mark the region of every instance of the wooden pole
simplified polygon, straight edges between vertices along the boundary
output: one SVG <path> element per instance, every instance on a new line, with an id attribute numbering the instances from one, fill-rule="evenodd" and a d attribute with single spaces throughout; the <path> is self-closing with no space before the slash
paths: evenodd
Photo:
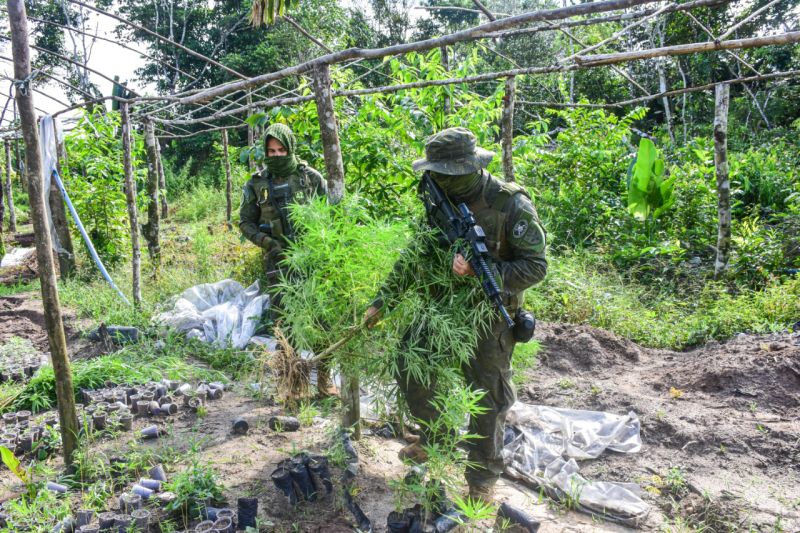
<path id="1" fill-rule="evenodd" d="M 443 108 L 445 119 L 445 127 L 447 124 L 447 118 L 451 113 L 451 102 L 450 91 L 449 87 L 444 89 L 444 97 Z M 445 73 L 449 72 L 449 57 L 448 50 L 447 46 L 442 46 L 441 49 L 442 66 L 445 72 Z"/>
<path id="2" fill-rule="evenodd" d="M 514 117 L 515 95 L 515 77 L 511 76 L 505 79 L 505 94 L 503 98 L 503 105 L 501 125 L 502 145 L 502 160 L 504 177 L 507 182 L 515 182 L 513 159 L 513 137 Z"/>
<path id="3" fill-rule="evenodd" d="M 332 203 L 337 203 L 344 197 L 344 170 L 338 132 L 338 128 L 332 96 L 330 72 L 328 64 L 316 64 L 313 71 L 313 88 L 319 120 L 328 185 L 329 197 Z"/>
<path id="4" fill-rule="evenodd" d="M 71 466 L 74 452 L 78 446 L 78 425 L 75 407 L 73 386 L 56 282 L 56 274 L 45 206 L 45 194 L 42 176 L 42 164 L 33 99 L 26 82 L 31 74 L 30 61 L 30 49 L 28 45 L 28 27 L 24 0 L 7 0 L 8 12 L 11 30 L 14 62 L 14 78 L 21 81 L 16 86 L 16 99 L 19 109 L 27 162 L 28 188 L 32 221 L 34 227 L 35 241 L 45 321 L 55 378 L 55 384 L 65 464 Z"/>
<path id="5" fill-rule="evenodd" d="M 232 229 L 232 185 L 231 168 L 229 158 L 228 135 L 227 130 L 223 130 L 222 133 L 223 156 L 226 179 L 226 223 L 229 230 Z"/>
<path id="6" fill-rule="evenodd" d="M 729 98 L 730 88 L 728 84 L 718 84 L 715 90 L 714 143 L 715 149 L 714 158 L 716 173 L 718 200 L 718 227 L 717 250 L 714 272 L 715 279 L 719 278 L 726 270 L 729 257 L 731 238 L 731 221 L 730 188 L 727 153 L 727 133 Z"/>
<path id="7" fill-rule="evenodd" d="M 161 262 L 159 235 L 159 192 L 160 178 L 157 141 L 155 135 L 154 123 L 148 119 L 144 124 L 145 128 L 145 144 L 148 162 L 147 173 L 147 223 L 142 226 L 142 232 L 147 242 L 148 252 L 154 267 L 153 272 L 155 278 L 158 274 Z"/>
<path id="8" fill-rule="evenodd" d="M 136 200 L 136 186 L 133 175 L 130 122 L 128 103 L 123 101 L 120 105 L 122 132 L 124 179 L 124 188 L 130 225 L 132 252 L 132 291 L 134 304 L 137 309 L 141 307 L 141 290 L 140 286 L 141 264 L 141 255 L 139 239 Z"/>
<path id="9" fill-rule="evenodd" d="M 256 166 L 252 151 L 254 147 L 255 139 L 255 127 L 248 122 L 247 133 L 247 138 L 248 146 L 250 149 L 248 160 L 250 171 L 253 172 L 256 170 Z M 247 103 L 248 107 L 252 106 L 252 98 L 249 94 L 247 98 Z"/>
<path id="10" fill-rule="evenodd" d="M 314 67 L 312 80 L 321 134 L 328 186 L 329 201 L 336 204 L 342 200 L 344 193 L 344 169 L 338 133 L 338 129 L 331 91 L 331 81 L 329 68 L 328 64 L 319 64 Z M 361 438 L 360 425 L 360 402 L 359 379 L 357 375 L 344 375 L 342 378 L 341 399 L 343 407 L 342 414 L 342 426 L 353 430 L 352 437 L 357 440 Z"/>
<path id="11" fill-rule="evenodd" d="M 12 172 L 11 157 L 11 149 L 9 140 L 4 142 L 5 154 L 5 180 L 4 185 L 9 213 L 9 231 L 13 233 L 16 232 L 16 220 L 15 209 L 13 199 L 13 193 L 11 173 Z"/>
<path id="12" fill-rule="evenodd" d="M 74 271 L 75 265 L 74 250 L 68 224 L 65 202 L 57 185 L 54 179 L 50 180 L 49 202 L 52 221 L 60 247 L 57 251 L 61 277 L 69 277 Z M 56 132 L 57 146 L 57 168 L 59 175 L 64 176 L 63 170 L 67 165 L 66 150 L 62 139 L 60 142 Z M 52 126 L 56 127 L 55 122 Z"/>

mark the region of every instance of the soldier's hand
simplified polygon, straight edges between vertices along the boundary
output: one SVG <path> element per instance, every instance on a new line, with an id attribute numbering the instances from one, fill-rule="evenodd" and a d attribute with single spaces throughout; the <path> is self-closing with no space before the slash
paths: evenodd
<path id="1" fill-rule="evenodd" d="M 475 276 L 475 274 L 470 263 L 460 254 L 456 254 L 453 261 L 452 269 L 455 274 L 459 276 Z"/>
<path id="2" fill-rule="evenodd" d="M 380 319 L 381 315 L 381 311 L 377 308 L 371 305 L 366 311 L 364 315 L 363 320 L 365 322 L 368 329 L 372 329 L 375 325 Z"/>

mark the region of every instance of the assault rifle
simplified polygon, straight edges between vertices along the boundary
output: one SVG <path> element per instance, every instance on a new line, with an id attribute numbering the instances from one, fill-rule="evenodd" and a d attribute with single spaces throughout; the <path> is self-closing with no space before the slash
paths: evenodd
<path id="1" fill-rule="evenodd" d="M 461 239 L 469 246 L 468 254 L 464 254 L 462 249 L 458 250 L 468 261 L 476 275 L 479 279 L 484 292 L 503 317 L 509 328 L 513 328 L 515 323 L 503 305 L 499 287 L 494 276 L 491 259 L 485 241 L 486 237 L 483 228 L 477 224 L 473 214 L 465 203 L 458 204 L 456 211 L 447 197 L 427 172 L 422 175 L 421 186 L 421 192 L 428 211 L 435 209 L 442 213 L 447 220 L 446 237 L 451 244 Z"/>

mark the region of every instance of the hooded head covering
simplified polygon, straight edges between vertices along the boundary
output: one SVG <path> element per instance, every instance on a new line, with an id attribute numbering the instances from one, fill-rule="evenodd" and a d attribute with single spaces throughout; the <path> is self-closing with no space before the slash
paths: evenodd
<path id="1" fill-rule="evenodd" d="M 294 134 L 290 128 L 284 124 L 278 123 L 274 123 L 268 127 L 265 133 L 264 142 L 264 146 L 265 154 L 267 153 L 267 144 L 269 139 L 273 138 L 277 140 L 287 149 L 287 156 L 271 156 L 265 155 L 265 164 L 268 170 L 273 174 L 279 177 L 287 177 L 293 174 L 297 169 L 300 162 L 295 155 L 296 143 L 296 139 Z"/>

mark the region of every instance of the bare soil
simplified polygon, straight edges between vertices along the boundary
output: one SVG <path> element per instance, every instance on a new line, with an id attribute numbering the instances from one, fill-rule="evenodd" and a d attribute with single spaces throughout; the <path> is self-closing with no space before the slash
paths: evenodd
<path id="1" fill-rule="evenodd" d="M 684 352 L 647 349 L 602 330 L 584 326 L 545 324 L 536 335 L 542 343 L 540 367 L 529 372 L 530 379 L 520 392 L 520 400 L 554 406 L 622 413 L 633 410 L 642 422 L 643 451 L 635 455 L 610 454 L 582 465 L 582 473 L 598 479 L 633 481 L 655 488 L 653 474 L 665 478 L 670 468 L 679 468 L 686 480 L 688 491 L 681 499 L 662 490 L 661 496 L 651 495 L 651 503 L 666 511 L 673 511 L 669 495 L 678 500 L 675 514 L 691 519 L 706 511 L 721 520 L 747 529 L 748 523 L 758 531 L 771 531 L 778 524 L 786 531 L 800 531 L 800 332 L 769 335 L 739 335 L 723 344 L 713 341 L 700 348 Z M 701 508 L 704 493 L 710 496 L 714 509 Z"/>
<path id="2" fill-rule="evenodd" d="M 39 293 L 27 292 L 11 296 L 0 297 L 0 343 L 4 343 L 15 337 L 29 340 L 35 348 L 49 356 L 49 347 L 42 304 Z M 89 321 L 79 319 L 68 309 L 62 308 L 62 315 L 68 346 L 68 352 L 73 359 L 93 357 L 103 351 L 100 345 L 88 341 L 82 337 L 82 331 L 91 326 Z"/>
<path id="3" fill-rule="evenodd" d="M 559 407 L 637 413 L 642 423 L 643 451 L 631 455 L 609 453 L 580 465 L 588 478 L 635 482 L 646 488 L 653 509 L 643 530 L 656 531 L 679 519 L 713 530 L 800 531 L 800 332 L 760 336 L 743 334 L 722 344 L 714 342 L 687 352 L 647 349 L 602 330 L 584 326 L 541 324 L 537 336 L 542 345 L 538 367 L 526 371 L 525 385 L 519 389 L 519 400 Z M 283 409 L 241 393 L 244 386 L 239 384 L 221 400 L 210 403 L 206 417 L 185 413 L 157 422 L 170 431 L 165 438 L 138 444 L 174 452 L 180 457 L 191 448 L 200 449 L 198 459 L 212 463 L 225 487 L 225 497 L 233 506 L 239 496 L 259 498 L 259 515 L 268 530 L 321 532 L 352 531 L 352 518 L 336 496 L 291 508 L 269 479 L 277 462 L 299 451 L 325 452 L 329 445 L 337 422 L 332 418 L 315 418 L 313 425 L 296 432 L 274 432 L 267 427 L 267 419 Z M 385 531 L 386 516 L 395 507 L 389 482 L 404 476 L 405 468 L 396 457 L 404 442 L 368 435 L 356 444 L 361 458 L 356 498 L 378 531 Z M 633 531 L 564 509 L 563 505 L 541 499 L 537 491 L 502 479 L 497 496 L 523 508 L 542 522 L 541 532 Z M 40 349 L 47 350 L 39 301 L 31 295 L 0 298 L 0 343 L 12 335 L 30 338 Z M 127 433 L 114 440 L 99 443 L 97 451 L 117 455 L 130 445 L 133 434 Z M 232 435 L 231 423 L 240 414 L 251 422 L 248 435 Z M 686 488 L 676 491 L 664 481 L 675 467 Z M 74 319 L 68 319 L 70 337 L 74 343 L 78 333 Z M 10 486 L 8 472 L 0 475 L 0 485 Z M 172 467 L 170 475 L 187 466 L 186 460 Z M 136 420 L 136 428 L 152 421 Z"/>

